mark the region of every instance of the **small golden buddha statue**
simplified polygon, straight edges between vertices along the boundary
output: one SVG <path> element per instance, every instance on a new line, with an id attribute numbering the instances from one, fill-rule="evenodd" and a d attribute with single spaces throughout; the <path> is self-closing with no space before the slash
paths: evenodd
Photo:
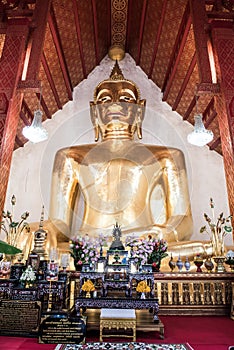
<path id="1" fill-rule="evenodd" d="M 77 145 L 59 150 L 56 155 L 53 170 L 50 212 L 50 220 L 60 227 L 60 223 L 67 228 L 63 232 L 70 237 L 78 234 L 87 234 L 92 237 L 97 236 L 101 233 L 111 235 L 113 224 L 117 221 L 121 226 L 123 240 L 128 234 L 138 238 L 149 234 L 166 239 L 169 244 L 169 250 L 182 256 L 192 256 L 198 252 L 203 253 L 207 247 L 201 242 L 190 242 L 193 226 L 187 182 L 185 162 L 183 153 L 178 149 L 154 145 L 145 145 L 139 141 L 135 140 L 135 132 L 140 140 L 142 136 L 142 122 L 144 118 L 145 106 L 146 101 L 140 98 L 140 91 L 134 82 L 125 79 L 119 66 L 116 62 L 109 79 L 103 81 L 95 88 L 94 101 L 90 102 L 91 119 L 94 127 L 96 144 Z"/>

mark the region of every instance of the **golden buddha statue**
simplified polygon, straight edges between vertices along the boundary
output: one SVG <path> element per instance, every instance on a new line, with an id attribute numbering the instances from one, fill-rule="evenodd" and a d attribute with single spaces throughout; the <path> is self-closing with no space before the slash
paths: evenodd
<path id="1" fill-rule="evenodd" d="M 198 253 L 203 253 L 207 247 L 201 242 L 189 242 L 193 230 L 193 226 L 187 182 L 185 162 L 183 153 L 177 149 L 154 145 L 146 145 L 135 139 L 135 132 L 140 140 L 142 136 L 142 122 L 144 118 L 146 100 L 140 99 L 140 91 L 134 82 L 125 79 L 116 60 L 116 62 L 109 79 L 103 81 L 95 88 L 94 101 L 90 102 L 91 117 L 94 128 L 96 143 L 101 138 L 101 142 L 94 144 L 77 145 L 59 150 L 56 155 L 53 169 L 50 214 L 50 220 L 59 228 L 61 223 L 63 227 L 63 233 L 69 237 L 73 237 L 78 234 L 87 234 L 93 237 L 97 236 L 101 233 L 111 235 L 113 224 L 117 221 L 121 226 L 123 240 L 128 234 L 138 238 L 149 234 L 166 239 L 169 244 L 169 250 L 183 256 L 193 256 Z"/>

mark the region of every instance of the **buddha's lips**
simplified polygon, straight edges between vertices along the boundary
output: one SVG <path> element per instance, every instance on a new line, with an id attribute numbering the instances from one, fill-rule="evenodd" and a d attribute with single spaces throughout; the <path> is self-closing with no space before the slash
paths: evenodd
<path id="1" fill-rule="evenodd" d="M 107 117 L 115 118 L 113 117 L 117 118 L 125 115 L 123 113 L 118 111 L 119 112 L 111 112 L 106 114 Z"/>

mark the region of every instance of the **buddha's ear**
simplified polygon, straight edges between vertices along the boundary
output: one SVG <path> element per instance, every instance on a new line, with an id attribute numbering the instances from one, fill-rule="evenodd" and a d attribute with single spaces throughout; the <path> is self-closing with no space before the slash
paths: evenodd
<path id="1" fill-rule="evenodd" d="M 144 118 L 145 113 L 145 109 L 146 101 L 144 98 L 144 100 L 140 100 L 138 103 L 138 108 L 136 120 L 137 134 L 138 138 L 141 139 L 142 139 L 142 122 Z"/>
<path id="2" fill-rule="evenodd" d="M 95 138 L 95 142 L 97 142 L 99 138 L 99 128 L 97 114 L 96 108 L 96 104 L 92 101 L 90 101 L 90 114 L 92 123 L 94 127 Z"/>

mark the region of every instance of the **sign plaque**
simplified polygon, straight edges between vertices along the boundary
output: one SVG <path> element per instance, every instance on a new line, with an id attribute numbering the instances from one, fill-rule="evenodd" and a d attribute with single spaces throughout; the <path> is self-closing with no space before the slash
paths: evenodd
<path id="1" fill-rule="evenodd" d="M 8 300 L 0 300 L 0 335 L 8 335 L 29 336 L 33 336 L 37 335 L 39 328 L 41 313 L 41 302 L 37 301 Z"/>
<path id="2" fill-rule="evenodd" d="M 76 317 L 78 316 L 68 316 L 65 314 L 56 314 L 48 316 L 41 322 L 39 334 L 39 343 L 50 344 L 77 344 L 85 342 L 86 330 L 86 320 L 83 316 Z"/>

